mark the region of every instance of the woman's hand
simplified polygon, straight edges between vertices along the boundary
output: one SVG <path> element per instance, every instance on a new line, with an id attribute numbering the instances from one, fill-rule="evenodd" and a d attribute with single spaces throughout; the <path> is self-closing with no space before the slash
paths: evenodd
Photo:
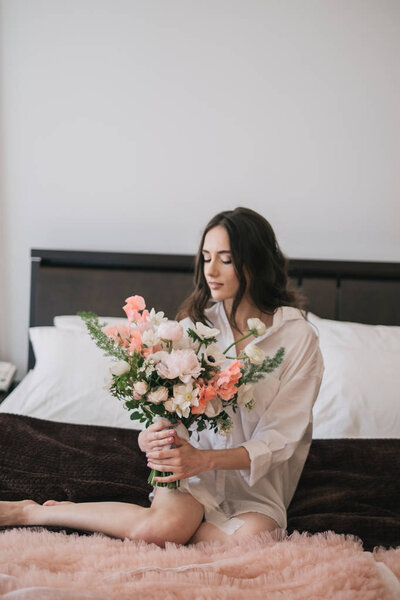
<path id="1" fill-rule="evenodd" d="M 176 433 L 174 429 L 167 428 L 172 424 L 167 419 L 163 419 L 151 425 L 145 430 L 141 431 L 138 437 L 138 443 L 141 450 L 146 453 L 155 450 L 161 450 L 175 442 L 176 438 Z"/>
<path id="2" fill-rule="evenodd" d="M 208 454 L 205 450 L 200 450 L 194 447 L 188 442 L 178 437 L 174 430 L 174 444 L 176 447 L 168 449 L 153 449 L 146 452 L 148 460 L 148 467 L 163 472 L 172 472 L 172 475 L 163 477 L 155 477 L 153 481 L 166 483 L 184 479 L 198 474 L 209 469 L 207 458 Z"/>

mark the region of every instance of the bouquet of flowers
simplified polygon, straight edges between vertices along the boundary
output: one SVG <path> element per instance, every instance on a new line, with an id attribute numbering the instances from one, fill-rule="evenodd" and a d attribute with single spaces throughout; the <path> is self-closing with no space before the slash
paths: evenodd
<path id="1" fill-rule="evenodd" d="M 85 322 L 89 333 L 99 348 L 114 359 L 111 369 L 112 379 L 109 388 L 111 395 L 124 402 L 125 407 L 131 412 L 130 418 L 142 422 L 147 427 L 158 418 L 165 418 L 172 424 L 180 422 L 186 427 L 190 436 L 196 429 L 198 433 L 207 428 L 212 428 L 216 432 L 227 434 L 231 427 L 231 420 L 226 410 L 230 406 L 235 413 L 241 406 L 251 409 L 254 403 L 252 385 L 281 364 L 284 354 L 284 348 L 280 348 L 272 359 L 267 357 L 261 348 L 249 343 L 239 357 L 230 357 L 227 353 L 232 346 L 252 335 L 256 337 L 265 334 L 266 328 L 260 319 L 254 318 L 248 320 L 249 333 L 221 352 L 216 345 L 219 330 L 197 322 L 195 326 L 186 330 L 176 321 L 167 320 L 163 312 L 148 311 L 144 300 L 141 296 L 135 295 L 126 299 L 124 310 L 128 319 L 128 324 L 109 325 L 101 324 L 96 314 L 88 312 L 78 313 Z M 148 480 L 151 485 L 178 487 L 180 482 L 165 483 L 154 483 L 153 478 L 170 475 L 152 470 Z M 227 359 L 233 360 L 228 367 L 222 368 Z"/>

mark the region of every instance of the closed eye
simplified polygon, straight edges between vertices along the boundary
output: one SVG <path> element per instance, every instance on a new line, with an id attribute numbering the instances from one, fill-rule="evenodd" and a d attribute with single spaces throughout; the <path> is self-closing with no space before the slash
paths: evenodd
<path id="1" fill-rule="evenodd" d="M 222 260 L 221 262 L 224 264 L 232 264 L 232 261 L 230 260 Z M 211 259 L 206 259 L 203 255 L 203 261 L 204 263 L 208 263 L 211 262 Z"/>

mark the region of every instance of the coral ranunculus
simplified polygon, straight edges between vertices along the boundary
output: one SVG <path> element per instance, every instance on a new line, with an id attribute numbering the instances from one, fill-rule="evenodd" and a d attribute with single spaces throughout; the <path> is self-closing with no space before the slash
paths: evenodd
<path id="1" fill-rule="evenodd" d="M 218 395 L 222 400 L 227 401 L 231 399 L 238 392 L 237 385 L 242 374 L 240 369 L 244 366 L 237 360 L 235 360 L 221 372 L 214 377 L 212 381 L 214 386 L 217 391 Z"/>
<path id="2" fill-rule="evenodd" d="M 130 352 L 134 352 L 136 350 L 140 350 L 142 346 L 142 339 L 141 335 L 139 331 L 134 329 L 132 330 L 131 328 L 131 338 L 130 342 L 129 349 Z"/>
<path id="3" fill-rule="evenodd" d="M 134 295 L 129 297 L 125 299 L 125 301 L 130 308 L 135 310 L 142 311 L 145 309 L 146 305 L 145 301 L 143 297 L 139 295 Z"/>
<path id="4" fill-rule="evenodd" d="M 140 311 L 144 311 L 146 305 L 143 297 L 138 295 L 134 295 L 126 299 L 126 303 L 123 307 L 129 321 L 138 322 L 146 316 L 150 314 L 146 311 L 147 315 L 140 315 Z"/>
<path id="5" fill-rule="evenodd" d="M 103 332 L 109 337 L 114 340 L 115 344 L 117 344 L 125 348 L 129 348 L 131 340 L 132 331 L 131 327 L 127 325 L 122 324 L 120 325 L 110 325 L 103 328 Z"/>
<path id="6" fill-rule="evenodd" d="M 198 406 L 192 406 L 192 414 L 204 414 L 207 404 L 217 396 L 217 392 L 211 384 L 205 385 L 203 381 L 197 385 L 199 391 L 198 402 Z"/>

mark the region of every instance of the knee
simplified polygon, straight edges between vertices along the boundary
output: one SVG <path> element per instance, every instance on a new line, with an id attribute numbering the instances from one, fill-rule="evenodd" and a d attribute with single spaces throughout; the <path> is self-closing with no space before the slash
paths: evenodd
<path id="1" fill-rule="evenodd" d="M 271 532 L 279 527 L 277 523 L 271 518 L 265 516 L 257 515 L 245 515 L 243 519 L 245 523 L 233 534 L 237 537 L 253 536 L 262 533 L 267 532 L 271 533 Z M 239 515 L 239 519 L 242 517 Z"/>
<path id="2" fill-rule="evenodd" d="M 163 548 L 167 542 L 178 544 L 185 544 L 189 541 L 198 525 L 194 527 L 178 515 L 171 515 L 153 508 L 149 508 L 146 517 L 139 526 L 136 524 L 131 532 L 128 533 L 127 537 L 136 541 L 141 540 L 147 543 L 153 543 Z"/>

